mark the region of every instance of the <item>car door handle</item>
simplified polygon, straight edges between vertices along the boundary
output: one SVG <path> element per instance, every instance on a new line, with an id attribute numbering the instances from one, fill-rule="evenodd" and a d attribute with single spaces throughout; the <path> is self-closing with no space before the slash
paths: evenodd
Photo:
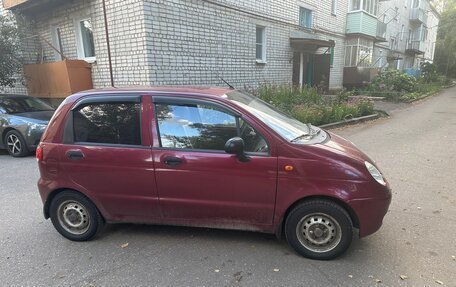
<path id="1" fill-rule="evenodd" d="M 80 160 L 84 158 L 84 154 L 81 151 L 77 150 L 70 150 L 66 152 L 67 157 L 71 160 Z"/>
<path id="2" fill-rule="evenodd" d="M 170 156 L 164 158 L 164 163 L 170 166 L 176 166 L 182 164 L 182 162 L 183 162 L 181 158 Z"/>

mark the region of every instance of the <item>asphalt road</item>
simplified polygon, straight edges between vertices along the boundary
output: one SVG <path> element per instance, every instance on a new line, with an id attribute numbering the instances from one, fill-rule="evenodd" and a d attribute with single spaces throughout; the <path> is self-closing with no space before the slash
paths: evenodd
<path id="1" fill-rule="evenodd" d="M 356 239 L 345 255 L 333 261 L 316 261 L 303 258 L 294 253 L 285 242 L 276 240 L 275 236 L 246 232 L 174 227 L 123 224 L 109 226 L 101 236 L 92 242 L 79 243 L 68 241 L 57 233 L 50 222 L 42 219 L 42 206 L 36 187 L 38 172 L 34 157 L 13 159 L 0 151 L 0 286 L 212 286 L 442 286 L 456 286 L 456 153 L 456 87 L 437 96 L 393 113 L 392 117 L 335 131 L 349 139 L 375 159 L 388 178 L 393 189 L 393 200 L 383 226 L 377 233 L 361 240 Z M 120 247 L 127 242 L 127 248 Z"/>

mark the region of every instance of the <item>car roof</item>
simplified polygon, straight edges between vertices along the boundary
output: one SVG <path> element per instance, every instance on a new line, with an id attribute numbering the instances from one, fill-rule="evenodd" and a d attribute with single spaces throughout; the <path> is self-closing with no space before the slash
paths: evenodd
<path id="1" fill-rule="evenodd" d="M 206 87 L 184 86 L 136 86 L 134 87 L 126 87 L 116 88 L 114 87 L 88 90 L 76 93 L 72 96 L 80 97 L 78 96 L 93 95 L 101 95 L 115 93 L 125 94 L 132 93 L 143 93 L 147 94 L 154 93 L 167 93 L 172 94 L 193 95 L 216 96 L 220 97 L 233 90 L 228 88 L 218 87 Z"/>

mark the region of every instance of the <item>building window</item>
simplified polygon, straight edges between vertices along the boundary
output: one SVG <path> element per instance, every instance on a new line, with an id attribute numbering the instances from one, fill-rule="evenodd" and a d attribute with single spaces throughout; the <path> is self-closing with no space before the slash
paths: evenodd
<path id="1" fill-rule="evenodd" d="M 335 51 L 334 47 L 330 47 L 329 49 L 330 55 L 330 67 L 333 67 L 334 61 L 334 51 Z"/>
<path id="2" fill-rule="evenodd" d="M 350 3 L 350 11 L 354 11 L 361 10 L 362 0 L 351 0 Z"/>
<path id="3" fill-rule="evenodd" d="M 332 0 L 331 10 L 331 14 L 334 15 L 336 15 L 337 5 L 337 0 Z"/>
<path id="4" fill-rule="evenodd" d="M 257 26 L 256 29 L 256 58 L 257 62 L 264 63 L 266 62 L 266 28 L 261 26 Z"/>
<path id="5" fill-rule="evenodd" d="M 404 31 L 405 27 L 403 23 L 402 25 L 400 35 L 400 40 L 402 41 L 404 38 Z"/>
<path id="6" fill-rule="evenodd" d="M 355 38 L 347 40 L 345 50 L 345 67 L 353 67 L 357 66 L 364 67 L 368 67 L 372 65 L 373 42 L 367 39 L 359 38 Z"/>
<path id="7" fill-rule="evenodd" d="M 350 11 L 357 11 L 362 10 L 373 15 L 376 15 L 378 10 L 378 1 L 380 0 L 351 0 L 349 8 L 350 8 Z"/>
<path id="8" fill-rule="evenodd" d="M 420 5 L 420 0 L 411 0 L 413 1 L 412 4 L 412 8 L 418 8 Z"/>
<path id="9" fill-rule="evenodd" d="M 91 21 L 90 19 L 81 19 L 76 22 L 76 34 L 77 38 L 78 56 L 79 58 L 84 59 L 89 62 L 95 61 L 95 52 L 93 36 L 93 31 Z"/>
<path id="10" fill-rule="evenodd" d="M 301 7 L 300 8 L 299 21 L 299 25 L 302 27 L 311 29 L 312 27 L 312 11 L 308 9 Z"/>
<path id="11" fill-rule="evenodd" d="M 390 49 L 392 50 L 396 50 L 397 44 L 396 37 L 391 37 L 390 40 Z"/>
<path id="12" fill-rule="evenodd" d="M 63 58 L 61 54 L 62 52 L 61 42 L 60 27 L 56 25 L 52 25 L 51 28 L 51 36 L 52 46 L 59 51 L 54 50 L 54 60 L 58 61 L 59 60 L 63 60 Z"/>

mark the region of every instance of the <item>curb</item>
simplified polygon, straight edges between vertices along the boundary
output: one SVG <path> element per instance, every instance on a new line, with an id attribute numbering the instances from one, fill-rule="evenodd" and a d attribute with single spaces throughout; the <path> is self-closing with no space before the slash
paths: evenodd
<path id="1" fill-rule="evenodd" d="M 332 123 L 327 124 L 318 126 L 321 128 L 329 129 L 336 128 L 349 125 L 355 124 L 367 121 L 374 120 L 380 117 L 381 116 L 377 113 L 369 115 L 350 119 Z"/>
<path id="2" fill-rule="evenodd" d="M 432 93 L 430 93 L 426 94 L 421 97 L 407 101 L 404 102 L 406 103 L 411 103 L 422 100 L 429 97 L 436 95 L 442 92 L 442 90 L 439 90 L 439 91 Z"/>

